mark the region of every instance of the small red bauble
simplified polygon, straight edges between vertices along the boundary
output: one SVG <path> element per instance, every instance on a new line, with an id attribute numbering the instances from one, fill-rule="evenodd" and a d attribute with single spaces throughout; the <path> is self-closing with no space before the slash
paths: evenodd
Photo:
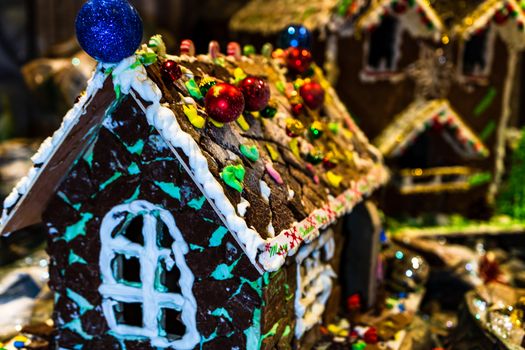
<path id="1" fill-rule="evenodd" d="M 211 118 L 219 122 L 224 123 L 235 121 L 240 116 L 244 110 L 245 104 L 244 97 L 241 91 L 233 85 L 225 83 L 218 83 L 210 88 L 205 98 L 206 111 Z"/>
<path id="2" fill-rule="evenodd" d="M 244 95 L 246 110 L 251 111 L 260 111 L 264 109 L 268 104 L 270 97 L 270 88 L 265 80 L 257 77 L 252 76 L 248 76 L 239 83 L 238 87 Z"/>
<path id="3" fill-rule="evenodd" d="M 294 116 L 298 116 L 302 114 L 304 111 L 304 105 L 302 103 L 292 104 L 292 113 Z"/>
<path id="4" fill-rule="evenodd" d="M 505 23 L 508 20 L 509 16 L 509 11 L 505 8 L 504 8 L 495 12 L 493 19 L 496 24 L 501 25 Z"/>
<path id="5" fill-rule="evenodd" d="M 167 60 L 162 64 L 161 71 L 162 76 L 166 83 L 173 83 L 178 80 L 183 76 L 182 71 L 180 67 L 175 61 L 171 60 Z"/>
<path id="6" fill-rule="evenodd" d="M 376 328 L 372 327 L 371 327 L 365 332 L 364 337 L 364 339 L 367 344 L 377 344 L 378 342 L 378 337 Z"/>
<path id="7" fill-rule="evenodd" d="M 407 5 L 404 3 L 397 1 L 392 4 L 392 8 L 395 13 L 399 14 L 403 14 L 407 9 Z"/>
<path id="8" fill-rule="evenodd" d="M 357 310 L 361 308 L 361 299 L 359 294 L 353 294 L 347 298 L 347 309 L 350 310 Z"/>
<path id="9" fill-rule="evenodd" d="M 303 73 L 308 70 L 311 65 L 313 60 L 310 51 L 300 48 L 289 48 L 287 52 L 287 58 L 286 56 L 287 65 L 289 70 L 295 73 Z"/>
<path id="10" fill-rule="evenodd" d="M 303 99 L 305 104 L 310 108 L 314 110 L 318 109 L 323 105 L 324 101 L 325 94 L 324 90 L 320 84 L 316 82 L 310 82 L 302 85 L 300 89 L 300 94 Z"/>

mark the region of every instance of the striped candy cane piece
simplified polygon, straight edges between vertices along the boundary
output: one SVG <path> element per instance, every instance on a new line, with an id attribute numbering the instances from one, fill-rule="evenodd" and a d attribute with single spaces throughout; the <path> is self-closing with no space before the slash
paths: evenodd
<path id="1" fill-rule="evenodd" d="M 229 42 L 227 48 L 227 55 L 232 57 L 236 59 L 240 59 L 241 55 L 241 48 L 238 42 Z"/>
<path id="2" fill-rule="evenodd" d="M 220 52 L 220 46 L 218 42 L 216 41 L 211 41 L 209 44 L 209 54 L 212 59 L 216 59 L 219 56 Z"/>
<path id="3" fill-rule="evenodd" d="M 194 44 L 192 40 L 187 39 L 182 41 L 180 47 L 180 51 L 181 55 L 195 56 L 195 48 Z"/>

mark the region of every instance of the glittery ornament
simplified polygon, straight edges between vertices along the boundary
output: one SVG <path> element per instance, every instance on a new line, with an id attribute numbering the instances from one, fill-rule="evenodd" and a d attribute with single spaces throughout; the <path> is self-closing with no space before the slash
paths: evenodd
<path id="1" fill-rule="evenodd" d="M 294 73 L 303 73 L 307 71 L 312 63 L 313 60 L 310 51 L 305 49 L 295 48 L 291 48 L 287 51 L 286 58 L 287 66 L 290 71 Z"/>
<path id="2" fill-rule="evenodd" d="M 305 104 L 310 108 L 314 110 L 318 109 L 322 106 L 324 102 L 325 94 L 324 90 L 320 84 L 316 82 L 309 82 L 302 85 L 300 89 L 300 94 L 303 99 Z"/>
<path id="3" fill-rule="evenodd" d="M 292 114 L 295 116 L 297 116 L 301 115 L 304 111 L 304 105 L 301 103 L 296 103 L 292 105 Z"/>
<path id="4" fill-rule="evenodd" d="M 166 84 L 172 84 L 178 80 L 182 77 L 182 71 L 180 67 L 175 61 L 171 60 L 166 60 L 162 65 L 161 70 L 161 74 L 163 79 Z"/>
<path id="5" fill-rule="evenodd" d="M 274 118 L 277 113 L 277 106 L 275 102 L 274 101 L 270 101 L 266 107 L 260 111 L 260 115 L 264 118 L 268 118 L 269 119 Z"/>
<path id="6" fill-rule="evenodd" d="M 265 108 L 268 104 L 270 97 L 270 88 L 267 82 L 263 79 L 256 77 L 252 76 L 248 76 L 239 83 L 238 87 L 242 92 L 244 96 L 246 106 L 246 110 L 251 111 L 260 111 Z"/>
<path id="7" fill-rule="evenodd" d="M 284 28 L 281 32 L 278 39 L 278 46 L 282 48 L 294 47 L 307 48 L 311 48 L 311 43 L 312 41 L 310 32 L 304 26 L 295 24 L 291 24 Z"/>
<path id="8" fill-rule="evenodd" d="M 318 121 L 315 121 L 310 125 L 309 130 L 310 137 L 313 139 L 318 139 L 323 136 L 324 131 L 324 127 L 322 123 Z"/>
<path id="9" fill-rule="evenodd" d="M 203 96 L 206 96 L 211 87 L 217 84 L 216 80 L 212 78 L 207 77 L 203 79 L 202 79 L 200 83 L 199 84 L 199 88 Z"/>
<path id="10" fill-rule="evenodd" d="M 225 83 L 218 83 L 210 88 L 205 98 L 206 111 L 210 117 L 219 122 L 223 123 L 235 121 L 243 112 L 245 105 L 243 94 L 239 89 L 232 85 Z"/>
<path id="11" fill-rule="evenodd" d="M 365 332 L 364 337 L 364 339 L 367 344 L 377 344 L 378 342 L 378 337 L 376 328 L 372 327 L 371 327 Z"/>
<path id="12" fill-rule="evenodd" d="M 323 152 L 319 149 L 318 148 L 314 148 L 307 154 L 306 159 L 308 162 L 314 165 L 318 165 L 318 164 L 322 163 L 322 162 L 324 158 Z"/>
<path id="13" fill-rule="evenodd" d="M 77 38 L 80 45 L 88 54 L 100 62 L 111 63 L 116 63 L 134 54 L 141 42 L 143 33 L 143 26 L 142 21 L 137 11 L 125 0 L 89 0 L 82 7 L 76 19 L 76 28 Z"/>
<path id="14" fill-rule="evenodd" d="M 294 138 L 299 136 L 303 133 L 305 129 L 303 125 L 300 121 L 295 119 L 290 118 L 286 120 L 286 134 L 290 137 Z"/>

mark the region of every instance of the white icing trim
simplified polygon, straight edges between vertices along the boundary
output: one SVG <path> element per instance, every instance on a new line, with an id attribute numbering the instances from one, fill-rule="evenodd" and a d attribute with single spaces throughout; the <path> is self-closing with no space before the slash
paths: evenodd
<path id="1" fill-rule="evenodd" d="M 192 291 L 194 279 L 193 274 L 185 262 L 184 255 L 188 253 L 189 248 L 177 226 L 173 217 L 168 211 L 146 201 L 139 200 L 128 204 L 118 205 L 108 212 L 103 219 L 100 232 L 101 242 L 101 250 L 99 263 L 103 282 L 99 290 L 104 299 L 102 305 L 105 317 L 111 330 L 118 336 L 136 336 L 149 338 L 153 347 L 172 347 L 183 350 L 193 349 L 200 341 L 200 336 L 197 330 L 196 321 L 197 304 Z M 139 257 L 141 268 L 140 278 L 142 284 L 141 288 L 130 287 L 120 283 L 115 279 L 111 264 L 117 253 L 122 255 Z M 186 334 L 180 339 L 171 342 L 166 338 L 160 335 L 159 316 L 161 309 L 166 307 L 180 310 L 182 320 L 186 328 Z M 155 288 L 155 278 L 157 269 L 161 260 L 165 261 L 168 268 L 175 264 L 180 272 L 179 285 L 181 289 L 181 294 L 159 292 Z M 134 215 L 142 215 L 144 224 L 143 229 L 144 247 L 132 242 L 121 236 L 112 237 L 113 230 L 126 218 L 127 213 Z M 141 328 L 118 324 L 114 312 L 114 307 L 119 302 L 138 302 L 143 304 L 143 327 Z M 174 240 L 171 250 L 157 247 L 157 220 L 162 220 L 167 227 Z M 175 262 L 170 258 L 171 252 L 175 258 Z"/>
<path id="2" fill-rule="evenodd" d="M 337 277 L 329 262 L 333 257 L 335 244 L 333 231 L 329 229 L 320 235 L 318 239 L 311 243 L 300 248 L 296 258 L 296 263 L 297 287 L 294 301 L 296 321 L 295 335 L 298 339 L 302 337 L 304 333 L 310 329 L 316 324 L 321 322 L 326 303 L 331 293 L 333 283 L 332 278 Z M 324 250 L 324 258 L 322 255 L 322 250 Z M 301 269 L 306 270 L 301 274 Z"/>

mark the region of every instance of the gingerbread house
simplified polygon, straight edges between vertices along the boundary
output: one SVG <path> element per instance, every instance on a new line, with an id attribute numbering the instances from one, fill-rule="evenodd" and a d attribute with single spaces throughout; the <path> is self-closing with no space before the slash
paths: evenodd
<path id="1" fill-rule="evenodd" d="M 380 153 L 368 142 L 317 67 L 312 65 L 308 79 L 323 88 L 324 102 L 315 110 L 306 107 L 300 116 L 293 116 L 289 98 L 299 87 L 290 83 L 281 61 L 257 55 L 239 56 L 239 46 L 231 44 L 228 57 L 219 53 L 214 42 L 208 55 L 192 56 L 191 42 L 184 41 L 184 55 L 167 56 L 161 38 L 155 37 L 136 54 L 117 63 L 99 63 L 86 91 L 66 116 L 60 129 L 44 142 L 33 159 L 34 167 L 5 200 L 1 223 L 2 235 L 43 221 L 49 231 L 50 285 L 56 295 L 54 319 L 57 330 L 56 347 L 63 349 L 283 349 L 316 342 L 318 324 L 329 315 L 328 304 L 335 305 L 330 314 L 335 315 L 341 295 L 336 277 L 340 270 L 344 216 L 388 179 Z M 224 124 L 211 118 L 206 101 L 237 85 L 249 76 L 265 81 L 272 95 L 268 106 L 259 111 L 245 112 Z"/>

